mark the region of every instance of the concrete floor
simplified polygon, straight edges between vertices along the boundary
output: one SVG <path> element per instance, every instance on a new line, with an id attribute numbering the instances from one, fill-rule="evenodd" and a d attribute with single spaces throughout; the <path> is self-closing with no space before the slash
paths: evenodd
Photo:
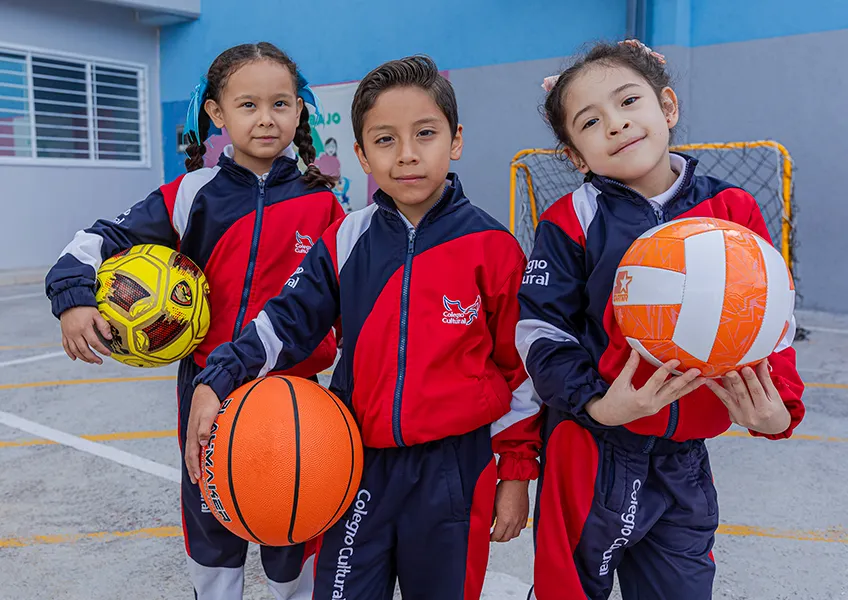
<path id="1" fill-rule="evenodd" d="M 805 396 L 808 414 L 792 441 L 770 442 L 741 435 L 724 436 L 709 442 L 720 499 L 722 524 L 715 547 L 718 570 L 714 597 L 731 600 L 826 599 L 848 598 L 848 321 L 848 317 L 802 312 L 798 322 L 811 330 L 809 340 L 797 343 L 800 373 L 810 385 Z M 50 444 L 17 426 L 0 426 L 0 599 L 169 599 L 193 597 L 185 569 L 178 500 L 179 486 L 165 476 L 146 473 L 63 445 Z M 51 316 L 39 285 L 0 286 L 0 416 L 11 415 L 76 436 L 101 436 L 100 443 L 175 469 L 182 458 L 172 432 L 176 425 L 174 367 L 151 371 L 131 369 L 109 360 L 100 368 L 72 362 L 60 354 L 58 323 Z M 493 546 L 484 596 L 487 600 L 525 599 L 532 577 L 532 537 L 528 529 L 516 541 Z M 268 598 L 255 547 L 249 556 L 245 598 Z M 111 381 L 69 384 L 74 381 L 94 379 Z"/>

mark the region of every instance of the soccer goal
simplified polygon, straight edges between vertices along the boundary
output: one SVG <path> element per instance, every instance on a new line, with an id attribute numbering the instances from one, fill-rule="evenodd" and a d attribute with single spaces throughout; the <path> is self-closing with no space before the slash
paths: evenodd
<path id="1" fill-rule="evenodd" d="M 739 186 L 752 194 L 759 204 L 773 242 L 789 265 L 793 267 L 795 246 L 793 217 L 794 201 L 793 161 L 785 147 L 773 140 L 758 141 L 690 144 L 676 146 L 671 149 L 685 153 L 699 160 L 698 174 L 713 176 Z M 529 257 L 533 245 L 535 228 L 542 213 L 556 200 L 579 187 L 583 181 L 583 175 L 572 168 L 557 151 L 549 149 L 525 149 L 516 154 L 511 163 L 510 184 L 510 228 Z"/>

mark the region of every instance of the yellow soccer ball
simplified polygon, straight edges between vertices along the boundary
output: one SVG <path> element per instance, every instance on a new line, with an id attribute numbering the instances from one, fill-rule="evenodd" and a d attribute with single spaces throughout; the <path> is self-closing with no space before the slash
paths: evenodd
<path id="1" fill-rule="evenodd" d="M 113 357 L 120 362 L 131 366 L 149 368 L 167 365 L 188 356 L 200 343 L 208 331 L 210 323 L 209 288 L 205 275 L 189 258 L 167 247 L 148 244 L 135 246 L 104 261 L 97 274 L 96 295 L 99 312 L 111 326 L 112 340 L 107 342 Z"/>

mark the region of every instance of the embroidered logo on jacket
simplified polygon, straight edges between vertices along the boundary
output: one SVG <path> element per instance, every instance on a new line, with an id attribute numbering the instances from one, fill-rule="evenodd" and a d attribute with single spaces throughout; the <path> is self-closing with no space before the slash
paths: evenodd
<path id="1" fill-rule="evenodd" d="M 467 307 L 463 307 L 459 301 L 450 300 L 447 296 L 443 296 L 443 303 L 445 310 L 443 314 L 442 322 L 449 324 L 459 324 L 468 326 L 478 318 L 481 307 L 481 297 L 478 295 L 474 303 Z"/>
<path id="2" fill-rule="evenodd" d="M 307 235 L 303 235 L 296 231 L 296 237 L 295 252 L 301 254 L 306 254 L 313 247 L 314 243 L 311 237 Z"/>

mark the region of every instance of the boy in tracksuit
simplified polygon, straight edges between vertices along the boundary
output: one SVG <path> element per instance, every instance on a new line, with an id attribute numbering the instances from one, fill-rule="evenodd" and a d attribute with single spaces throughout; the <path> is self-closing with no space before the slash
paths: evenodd
<path id="1" fill-rule="evenodd" d="M 491 539 L 504 542 L 518 535 L 526 523 L 528 507 L 527 485 L 538 473 L 538 402 L 513 341 L 519 312 L 517 296 L 527 260 L 515 239 L 496 221 L 468 201 L 457 176 L 449 171 L 450 161 L 461 158 L 462 137 L 453 90 L 429 58 L 419 56 L 388 62 L 364 77 L 351 107 L 357 153 L 363 168 L 381 185 L 372 205 L 333 224 L 314 246 L 280 295 L 271 301 L 236 342 L 222 345 L 212 353 L 199 377 L 190 417 L 186 461 L 191 476 L 199 478 L 199 455 L 222 399 L 247 380 L 293 365 L 310 353 L 340 317 L 345 345 L 330 388 L 354 410 L 365 444 L 365 467 L 355 506 L 361 516 L 355 536 L 344 528 L 352 511 L 325 534 L 316 564 L 315 599 L 390 600 L 397 578 L 405 599 L 479 599 L 487 562 L 493 510 L 497 520 Z"/>

